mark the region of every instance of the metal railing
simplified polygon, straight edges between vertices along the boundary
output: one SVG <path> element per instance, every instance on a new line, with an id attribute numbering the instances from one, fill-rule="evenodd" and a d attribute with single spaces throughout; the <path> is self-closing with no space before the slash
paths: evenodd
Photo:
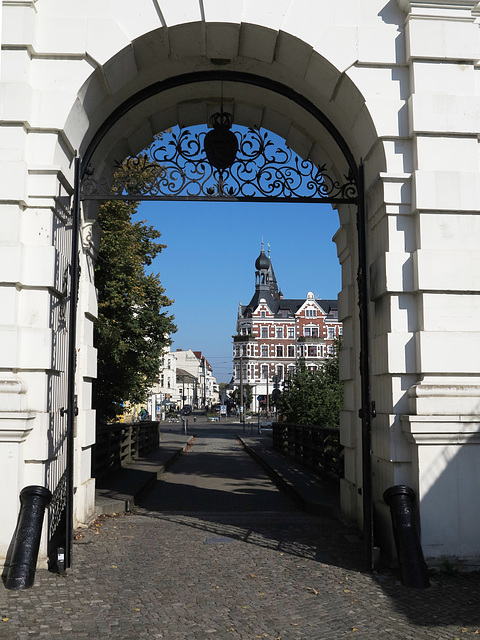
<path id="1" fill-rule="evenodd" d="M 92 475 L 99 480 L 126 464 L 144 456 L 158 448 L 160 443 L 160 436 L 159 423 L 155 420 L 135 423 L 116 423 L 97 425 L 96 442 L 93 448 L 92 463 Z"/>
<path id="2" fill-rule="evenodd" d="M 306 466 L 317 475 L 337 480 L 343 477 L 344 469 L 343 447 L 340 443 L 340 432 L 338 428 L 327 428 L 314 425 L 303 425 L 273 422 L 273 446 L 274 450 L 300 462 Z"/>

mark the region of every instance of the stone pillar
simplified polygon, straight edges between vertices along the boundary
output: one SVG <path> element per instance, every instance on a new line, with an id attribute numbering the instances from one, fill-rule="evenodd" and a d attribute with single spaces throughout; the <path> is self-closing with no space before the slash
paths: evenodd
<path id="1" fill-rule="evenodd" d="M 443 557 L 460 557 L 472 565 L 480 560 L 478 531 L 480 527 L 480 509 L 475 489 L 477 485 L 480 423 L 480 335 L 478 322 L 480 307 L 480 174 L 478 168 L 479 103 L 477 69 L 480 31 L 472 11 L 478 3 L 471 0 L 452 3 L 398 0 L 406 12 L 407 60 L 410 74 L 409 134 L 414 144 L 414 164 L 412 176 L 412 211 L 417 245 L 412 257 L 413 289 L 417 303 L 412 349 L 415 354 L 416 379 L 409 388 L 407 405 L 401 428 L 412 445 L 412 487 L 419 497 L 422 541 L 426 558 L 431 563 L 440 563 Z"/>

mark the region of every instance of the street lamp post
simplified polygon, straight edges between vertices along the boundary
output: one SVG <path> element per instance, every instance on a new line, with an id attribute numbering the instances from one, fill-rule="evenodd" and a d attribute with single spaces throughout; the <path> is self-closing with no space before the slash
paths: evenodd
<path id="1" fill-rule="evenodd" d="M 241 420 L 243 424 L 243 428 L 245 429 L 245 418 L 244 405 L 243 384 L 243 359 L 244 358 L 240 357 L 240 402 Z"/>

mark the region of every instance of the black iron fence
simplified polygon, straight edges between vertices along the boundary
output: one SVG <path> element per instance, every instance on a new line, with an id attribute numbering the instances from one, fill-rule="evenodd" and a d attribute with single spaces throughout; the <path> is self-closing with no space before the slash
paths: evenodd
<path id="1" fill-rule="evenodd" d="M 147 421 L 135 423 L 116 423 L 97 425 L 96 442 L 93 448 L 92 463 L 92 476 L 101 479 L 125 464 L 140 458 L 157 449 L 160 443 L 160 436 L 159 423 L 155 421 Z"/>
<path id="2" fill-rule="evenodd" d="M 340 432 L 338 428 L 326 428 L 314 425 L 306 425 L 290 424 L 276 421 L 273 425 L 273 446 L 274 450 L 300 462 L 306 466 L 317 475 L 337 480 L 343 477 L 344 469 L 343 447 L 340 443 Z"/>

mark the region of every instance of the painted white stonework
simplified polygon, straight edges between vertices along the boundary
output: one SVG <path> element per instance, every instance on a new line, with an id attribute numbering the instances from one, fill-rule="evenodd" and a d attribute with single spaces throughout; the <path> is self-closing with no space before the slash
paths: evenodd
<path id="1" fill-rule="evenodd" d="M 83 157 L 100 126 L 125 100 L 152 84 L 182 74 L 219 69 L 248 72 L 284 84 L 323 111 L 343 137 L 357 163 L 365 162 L 371 370 L 371 388 L 377 411 L 372 434 L 376 539 L 386 555 L 393 553 L 389 514 L 381 496 L 393 484 L 408 483 L 419 497 L 422 542 L 431 563 L 447 556 L 475 564 L 480 558 L 480 504 L 475 492 L 480 446 L 480 302 L 480 182 L 478 140 L 480 126 L 479 31 L 480 8 L 475 0 L 261 0 L 5 0 L 1 2 L 0 113 L 0 440 L 0 487 L 3 510 L 0 531 L 0 559 L 5 557 L 16 524 L 19 489 L 28 484 L 44 484 L 48 462 L 49 407 L 47 390 L 54 340 L 50 311 L 59 278 L 53 236 L 64 205 L 72 199 L 74 153 Z M 356 285 L 358 255 L 354 207 L 340 206 L 336 242 L 343 273 L 338 312 L 345 328 L 341 368 L 345 383 L 345 410 L 340 421 L 347 468 L 341 491 L 344 516 L 362 525 L 358 316 Z M 91 327 L 97 311 L 92 267 L 98 239 L 93 204 L 83 209 L 76 390 L 78 395 L 75 456 L 75 524 L 88 522 L 94 515 L 94 483 L 90 477 L 90 454 L 95 432 L 90 387 L 96 369 Z M 91 159 L 95 169 L 107 175 L 114 159 L 142 149 L 155 134 L 173 125 L 203 124 L 219 105 L 219 81 L 180 85 L 148 98 L 117 121 L 101 141 Z M 238 124 L 262 126 L 284 137 L 298 154 L 329 165 L 339 178 L 346 170 L 345 158 L 320 123 L 294 102 L 263 87 L 224 82 L 225 101 Z"/>

